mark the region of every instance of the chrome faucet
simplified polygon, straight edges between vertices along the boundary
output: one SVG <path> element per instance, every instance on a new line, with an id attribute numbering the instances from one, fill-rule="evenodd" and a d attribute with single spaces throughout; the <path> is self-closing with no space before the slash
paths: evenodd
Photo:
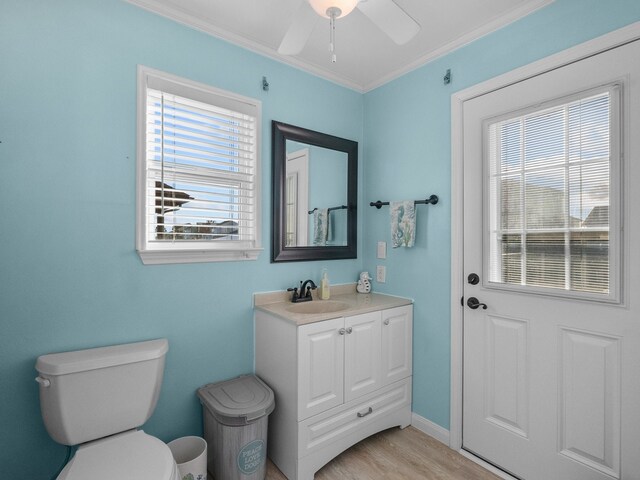
<path id="1" fill-rule="evenodd" d="M 298 292 L 298 288 L 288 288 L 287 291 L 293 292 L 291 301 L 294 303 L 303 302 L 312 300 L 311 290 L 315 290 L 317 287 L 315 283 L 310 279 L 303 282 L 301 280 L 299 290 Z"/>

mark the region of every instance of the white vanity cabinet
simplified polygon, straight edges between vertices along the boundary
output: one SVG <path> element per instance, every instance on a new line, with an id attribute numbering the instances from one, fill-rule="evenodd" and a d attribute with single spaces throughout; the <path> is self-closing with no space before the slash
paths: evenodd
<path id="1" fill-rule="evenodd" d="M 318 469 L 345 449 L 376 432 L 398 425 L 405 428 L 411 422 L 412 328 L 412 304 L 324 320 L 300 325 L 260 310 L 256 310 L 256 373 L 272 387 L 276 396 L 276 408 L 269 420 L 268 455 L 290 480 L 311 480 Z"/>

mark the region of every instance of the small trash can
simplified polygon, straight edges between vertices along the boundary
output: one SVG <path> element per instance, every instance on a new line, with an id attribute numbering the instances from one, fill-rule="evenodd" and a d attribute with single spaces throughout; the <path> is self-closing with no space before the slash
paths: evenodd
<path id="1" fill-rule="evenodd" d="M 176 439 L 167 444 L 172 453 L 177 465 L 180 479 L 195 480 L 207 480 L 207 443 L 203 438 L 195 436 L 189 436 Z"/>
<path id="2" fill-rule="evenodd" d="M 204 435 L 208 445 L 208 470 L 216 480 L 264 480 L 266 475 L 267 434 L 268 416 L 275 407 L 273 391 L 261 380 L 253 375 L 244 375 L 227 381 L 206 385 L 200 388 L 197 393 L 203 407 Z"/>

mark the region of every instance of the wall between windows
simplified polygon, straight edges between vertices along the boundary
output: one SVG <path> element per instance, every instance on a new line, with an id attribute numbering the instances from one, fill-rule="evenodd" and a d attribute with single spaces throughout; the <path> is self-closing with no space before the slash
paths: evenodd
<path id="1" fill-rule="evenodd" d="M 374 282 L 373 289 L 414 298 L 414 352 L 413 411 L 443 427 L 449 429 L 450 375 L 450 302 L 451 256 L 462 252 L 451 252 L 451 134 L 450 98 L 453 93 L 639 20 L 640 3 L 636 0 L 556 0 L 553 4 L 373 91 L 365 94 L 364 115 L 365 148 L 364 193 L 366 202 L 380 200 L 423 199 L 434 193 L 441 198 L 437 206 L 417 206 L 417 245 L 411 249 L 388 249 L 387 260 L 376 260 L 376 241 L 390 241 L 389 210 L 366 207 L 364 213 L 364 268 L 373 273 L 377 265 L 387 265 L 387 283 Z M 453 82 L 445 86 L 442 81 L 447 69 L 451 69 Z"/>
<path id="2" fill-rule="evenodd" d="M 40 354 L 164 337 L 170 340 L 164 382 L 156 412 L 143 429 L 167 441 L 182 435 L 201 434 L 201 414 L 195 391 L 202 385 L 253 371 L 253 292 L 285 289 L 306 278 L 319 279 L 322 266 L 327 266 L 333 283 L 356 281 L 362 260 L 270 264 L 271 119 L 362 142 L 363 95 L 180 25 L 117 0 L 0 1 L 0 195 L 2 207 L 0 233 L 0 457 L 4 478 L 48 479 L 62 462 L 66 449 L 50 440 L 41 421 L 34 363 Z M 143 266 L 135 249 L 136 65 L 141 64 L 263 101 L 262 133 L 262 172 L 263 252 L 258 261 L 158 266 Z M 268 94 L 261 89 L 263 74 L 271 83 Z"/>

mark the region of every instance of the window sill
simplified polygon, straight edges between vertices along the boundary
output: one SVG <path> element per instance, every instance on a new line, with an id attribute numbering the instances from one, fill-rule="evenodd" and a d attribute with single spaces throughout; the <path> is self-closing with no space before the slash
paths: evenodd
<path id="1" fill-rule="evenodd" d="M 169 264 L 200 263 L 211 262 L 237 261 L 256 260 L 263 248 L 246 248 L 248 249 L 228 250 L 183 250 L 161 251 L 137 251 L 144 265 Z"/>

